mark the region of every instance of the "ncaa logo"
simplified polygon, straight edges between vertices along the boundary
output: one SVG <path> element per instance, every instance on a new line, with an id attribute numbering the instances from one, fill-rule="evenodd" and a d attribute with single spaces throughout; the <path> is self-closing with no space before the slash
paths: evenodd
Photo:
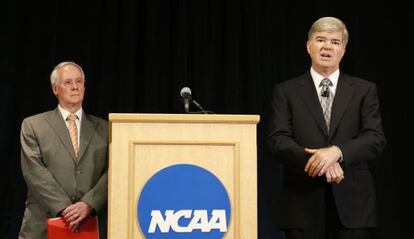
<path id="1" fill-rule="evenodd" d="M 228 229 L 231 215 L 229 198 L 226 190 L 223 185 L 215 175 L 205 169 L 198 166 L 186 164 L 178 164 L 164 168 L 151 177 L 144 187 L 138 200 L 137 214 L 140 227 L 146 238 L 151 239 L 222 239 Z"/>

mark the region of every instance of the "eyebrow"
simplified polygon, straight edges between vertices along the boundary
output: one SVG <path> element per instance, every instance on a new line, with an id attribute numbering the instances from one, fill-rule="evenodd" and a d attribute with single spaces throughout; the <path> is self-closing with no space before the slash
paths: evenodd
<path id="1" fill-rule="evenodd" d="M 337 41 L 341 42 L 341 40 L 337 38 L 329 38 L 321 36 L 316 36 L 315 39 L 321 39 L 333 41 Z"/>

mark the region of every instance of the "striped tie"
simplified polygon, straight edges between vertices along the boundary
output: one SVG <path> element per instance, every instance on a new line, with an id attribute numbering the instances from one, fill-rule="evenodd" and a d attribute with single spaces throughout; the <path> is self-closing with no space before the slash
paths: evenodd
<path id="1" fill-rule="evenodd" d="M 328 132 L 329 132 L 330 126 L 331 109 L 333 101 L 333 94 L 330 89 L 331 88 L 328 87 L 333 85 L 331 81 L 327 78 L 325 78 L 321 81 L 320 86 L 322 86 L 321 93 L 321 104 Z"/>
<path id="2" fill-rule="evenodd" d="M 67 118 L 68 123 L 68 128 L 72 144 L 75 153 L 76 159 L 78 156 L 79 147 L 78 144 L 78 132 L 77 128 L 76 123 L 77 116 L 74 114 L 70 114 Z"/>

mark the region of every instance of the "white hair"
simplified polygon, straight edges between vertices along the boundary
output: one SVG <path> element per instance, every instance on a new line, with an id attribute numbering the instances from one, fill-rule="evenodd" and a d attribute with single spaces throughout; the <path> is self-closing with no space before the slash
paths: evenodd
<path id="1" fill-rule="evenodd" d="M 72 65 L 78 68 L 82 74 L 84 81 L 85 79 L 85 75 L 83 70 L 77 63 L 70 61 L 65 61 L 67 62 L 62 62 L 55 66 L 50 76 L 50 80 L 52 87 L 59 81 L 59 73 L 58 71 L 63 67 L 67 65 Z"/>

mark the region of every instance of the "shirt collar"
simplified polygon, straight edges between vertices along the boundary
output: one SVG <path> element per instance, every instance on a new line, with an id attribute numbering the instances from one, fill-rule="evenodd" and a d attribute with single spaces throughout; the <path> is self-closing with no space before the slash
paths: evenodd
<path id="1" fill-rule="evenodd" d="M 60 112 L 63 117 L 63 119 L 65 119 L 66 120 L 69 114 L 71 114 L 70 112 L 66 110 L 62 107 L 59 105 L 58 104 L 58 108 Z M 81 108 L 79 110 L 74 113 L 77 117 L 78 120 L 81 120 L 83 111 L 81 106 Z"/>
<path id="2" fill-rule="evenodd" d="M 323 76 L 318 73 L 311 67 L 310 72 L 311 75 L 314 83 L 317 90 L 320 88 L 320 84 L 323 79 L 325 78 L 329 78 L 333 85 L 331 86 L 330 87 L 333 93 L 335 94 L 336 89 L 338 82 L 340 72 L 339 69 L 338 69 L 330 75 L 331 76 L 325 77 Z"/>

